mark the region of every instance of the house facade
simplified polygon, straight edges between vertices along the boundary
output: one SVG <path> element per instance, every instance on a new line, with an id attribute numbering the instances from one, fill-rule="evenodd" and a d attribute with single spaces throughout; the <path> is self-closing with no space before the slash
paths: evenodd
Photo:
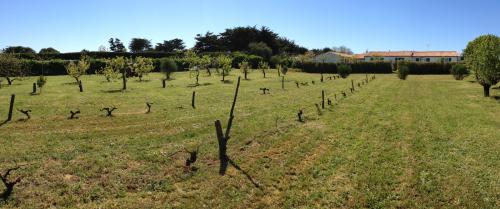
<path id="1" fill-rule="evenodd" d="M 431 63 L 437 63 L 435 62 L 445 63 L 461 62 L 461 57 L 459 53 L 455 51 L 385 51 L 387 52 L 380 51 L 377 52 L 368 52 L 364 54 L 359 54 L 354 56 L 356 60 L 368 62 L 373 61 L 383 61 L 387 62 L 406 61 L 410 62 Z"/>
<path id="2" fill-rule="evenodd" d="M 348 54 L 336 52 L 325 52 L 327 53 L 320 54 L 314 57 L 313 60 L 314 62 L 325 63 L 345 63 L 350 61 L 353 60 L 354 56 Z"/>

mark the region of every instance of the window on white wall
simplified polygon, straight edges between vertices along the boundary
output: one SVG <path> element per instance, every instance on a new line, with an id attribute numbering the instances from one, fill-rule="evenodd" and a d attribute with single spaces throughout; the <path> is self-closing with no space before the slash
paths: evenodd
<path id="1" fill-rule="evenodd" d="M 430 58 L 426 58 L 426 62 L 430 62 Z"/>
<path id="2" fill-rule="evenodd" d="M 420 58 L 416 58 L 416 62 L 420 62 Z"/>

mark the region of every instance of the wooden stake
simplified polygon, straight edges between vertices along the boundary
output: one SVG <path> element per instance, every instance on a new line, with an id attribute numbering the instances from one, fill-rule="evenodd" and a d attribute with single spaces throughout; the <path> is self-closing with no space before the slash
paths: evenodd
<path id="1" fill-rule="evenodd" d="M 9 109 L 7 122 L 8 121 L 11 121 L 12 119 L 14 104 L 15 98 L 15 94 L 12 94 L 11 97 Z"/>
<path id="2" fill-rule="evenodd" d="M 322 92 L 322 109 L 325 109 L 325 93 L 323 89 Z"/>
<path id="3" fill-rule="evenodd" d="M 193 90 L 192 97 L 192 104 L 191 104 L 193 109 L 197 108 L 195 106 L 195 96 L 196 92 L 194 91 Z"/>

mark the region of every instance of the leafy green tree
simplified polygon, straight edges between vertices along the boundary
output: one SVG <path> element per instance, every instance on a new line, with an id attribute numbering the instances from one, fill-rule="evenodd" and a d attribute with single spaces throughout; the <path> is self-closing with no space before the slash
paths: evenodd
<path id="1" fill-rule="evenodd" d="M 132 65 L 132 69 L 138 76 L 140 81 L 142 81 L 143 76 L 148 75 L 154 68 L 153 59 L 149 58 L 140 57 L 136 57 Z"/>
<path id="2" fill-rule="evenodd" d="M 118 72 L 122 74 L 123 90 L 126 90 L 127 74 L 127 69 L 129 66 L 129 61 L 128 59 L 121 56 L 117 57 L 116 57 L 110 60 L 107 60 L 106 64 L 106 68 L 115 72 Z"/>
<path id="3" fill-rule="evenodd" d="M 39 52 L 39 54 L 57 54 L 61 53 L 57 50 L 51 47 L 47 47 L 49 48 L 42 48 Z"/>
<path id="4" fill-rule="evenodd" d="M 232 58 L 226 55 L 219 55 L 217 58 L 217 68 L 221 69 L 222 81 L 225 81 L 225 76 L 229 75 L 230 70 L 231 72 L 232 66 Z"/>
<path id="5" fill-rule="evenodd" d="M 350 74 L 352 71 L 351 66 L 344 64 L 342 64 L 338 66 L 337 69 L 338 74 L 343 78 L 347 78 Z"/>
<path id="6" fill-rule="evenodd" d="M 151 41 L 147 39 L 141 38 L 133 38 L 130 43 L 129 46 L 130 51 L 134 53 L 140 52 L 149 51 L 152 49 Z"/>
<path id="7" fill-rule="evenodd" d="M 40 95 L 42 92 L 43 86 L 46 84 L 47 80 L 45 76 L 41 75 L 40 75 L 36 82 L 36 84 L 38 87 L 40 91 Z"/>
<path id="8" fill-rule="evenodd" d="M 239 67 L 244 74 L 244 79 L 247 80 L 248 80 L 247 75 L 249 72 L 250 67 L 248 62 L 246 61 L 244 61 L 240 63 L 239 66 Z"/>
<path id="9" fill-rule="evenodd" d="M 203 70 L 203 69 L 206 70 L 208 75 L 211 76 L 211 73 L 210 68 L 212 63 L 212 59 L 209 55 L 206 55 L 202 56 L 199 60 L 199 68 Z"/>
<path id="10" fill-rule="evenodd" d="M 396 71 L 398 78 L 400 78 L 402 80 L 406 80 L 406 79 L 410 72 L 410 70 L 407 64 L 408 63 L 400 62 L 402 63 L 398 63 L 397 68 L 397 73 Z"/>
<path id="11" fill-rule="evenodd" d="M 126 49 L 124 45 L 121 41 L 120 39 L 116 38 L 110 38 L 108 42 L 110 46 L 110 50 L 114 52 L 126 52 Z"/>
<path id="12" fill-rule="evenodd" d="M 165 75 L 165 80 L 170 80 L 171 78 L 171 74 L 176 71 L 178 70 L 178 68 L 177 64 L 173 59 L 169 58 L 162 58 L 160 61 L 160 69 Z"/>
<path id="13" fill-rule="evenodd" d="M 249 52 L 252 54 L 259 56 L 263 58 L 268 62 L 273 54 L 273 52 L 272 50 L 266 43 L 262 42 L 253 42 L 249 44 Z"/>
<path id="14" fill-rule="evenodd" d="M 269 69 L 269 64 L 267 62 L 263 61 L 262 61 L 258 63 L 260 64 L 259 65 L 258 67 L 261 71 L 262 69 L 263 77 L 264 78 L 266 78 L 266 70 Z"/>
<path id="15" fill-rule="evenodd" d="M 96 73 L 103 75 L 109 83 L 110 82 L 118 78 L 119 73 L 120 72 L 111 65 L 113 64 L 109 64 L 113 61 L 110 59 L 106 59 L 103 61 L 107 64 Z"/>
<path id="16" fill-rule="evenodd" d="M 7 81 L 8 85 L 12 85 L 13 81 L 17 79 L 18 79 L 18 77 L 26 76 L 28 74 L 27 69 L 23 64 L 20 59 L 16 58 L 13 54 L 0 53 L 0 77 L 4 77 Z"/>
<path id="17" fill-rule="evenodd" d="M 19 46 L 10 46 L 8 47 L 7 47 L 2 50 L 4 54 L 5 53 L 24 53 L 35 54 L 36 52 L 36 51 L 29 47 Z"/>
<path id="18" fill-rule="evenodd" d="M 490 87 L 496 85 L 500 80 L 500 37 L 493 35 L 483 35 L 468 43 L 468 44 L 464 52 L 465 64 L 470 70 L 474 72 L 477 82 L 483 86 L 484 96 L 489 98 L 490 94 Z"/>
<path id="19" fill-rule="evenodd" d="M 66 66 L 66 70 L 69 76 L 73 77 L 76 81 L 77 85 L 80 81 L 79 78 L 83 75 L 85 75 L 90 66 L 90 62 L 88 57 L 84 55 L 83 55 L 77 63 L 76 63 L 73 61 L 72 61 Z"/>

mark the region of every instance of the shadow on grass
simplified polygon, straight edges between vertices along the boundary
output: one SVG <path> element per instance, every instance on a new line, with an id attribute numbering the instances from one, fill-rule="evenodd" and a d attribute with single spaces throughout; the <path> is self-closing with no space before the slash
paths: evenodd
<path id="1" fill-rule="evenodd" d="M 493 96 L 492 98 L 499 102 L 500 102 L 500 96 Z"/>
<path id="2" fill-rule="evenodd" d="M 256 182 L 254 180 L 251 176 L 232 160 L 228 157 L 228 161 L 232 166 L 243 174 L 255 187 L 261 189 L 261 186 Z"/>
<path id="3" fill-rule="evenodd" d="M 78 83 L 76 82 L 69 82 L 65 83 L 62 83 L 62 85 L 78 85 Z"/>
<path id="4" fill-rule="evenodd" d="M 188 88 L 192 88 L 200 86 L 208 86 L 213 84 L 211 83 L 203 83 L 201 84 L 191 84 L 187 85 Z"/>
<path id="5" fill-rule="evenodd" d="M 498 87 L 492 87 L 492 89 L 496 90 L 500 90 L 500 86 L 496 86 Z"/>
<path id="6" fill-rule="evenodd" d="M 106 93 L 114 93 L 123 92 L 123 90 L 121 89 L 117 90 L 101 90 L 101 92 Z"/>
<path id="7" fill-rule="evenodd" d="M 7 120 L 3 121 L 1 124 L 0 122 L 0 127 L 8 123 L 10 121 Z"/>
<path id="8" fill-rule="evenodd" d="M 231 80 L 225 80 L 220 82 L 224 83 L 222 84 L 231 84 L 235 83 Z"/>

